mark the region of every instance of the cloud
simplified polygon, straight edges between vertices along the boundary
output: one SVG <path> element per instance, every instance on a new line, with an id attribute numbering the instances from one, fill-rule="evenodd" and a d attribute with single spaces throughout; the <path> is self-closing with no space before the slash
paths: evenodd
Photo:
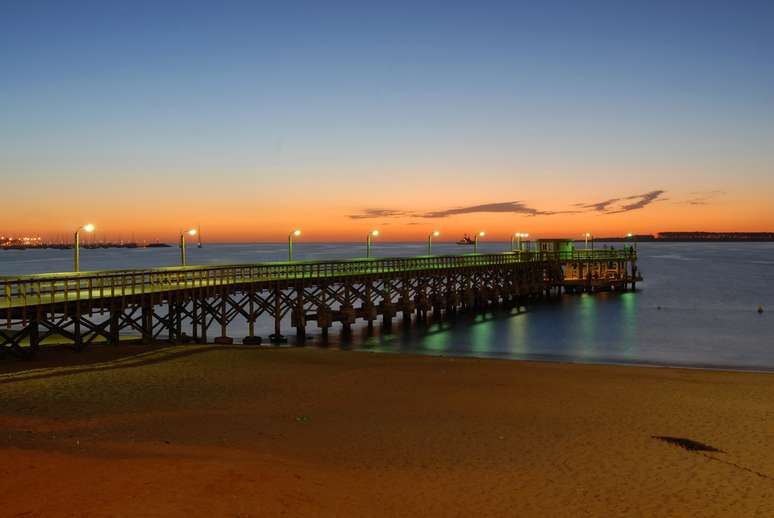
<path id="1" fill-rule="evenodd" d="M 575 204 L 576 207 L 598 211 L 603 212 L 607 211 L 608 207 L 613 204 L 621 200 L 621 198 L 612 198 L 600 202 L 592 203 L 588 204 L 580 203 Z"/>
<path id="2" fill-rule="evenodd" d="M 654 202 L 665 200 L 662 196 L 665 192 L 664 190 L 654 190 L 643 194 L 612 198 L 593 203 L 578 203 L 574 206 L 591 211 L 601 212 L 607 214 L 616 214 L 641 209 Z"/>
<path id="3" fill-rule="evenodd" d="M 519 214 L 529 217 L 558 215 L 559 214 L 576 214 L 586 212 L 600 212 L 606 214 L 617 214 L 641 209 L 657 201 L 664 201 L 665 190 L 654 190 L 641 194 L 612 198 L 592 203 L 575 203 L 572 210 L 543 210 L 532 207 L 521 201 L 496 202 L 424 212 L 416 212 L 401 210 L 378 208 L 371 208 L 363 209 L 360 213 L 348 215 L 352 219 L 392 218 L 397 217 L 426 218 L 444 218 L 459 215 L 483 213 Z M 704 200 L 698 197 L 687 202 L 694 204 L 702 204 Z"/>
<path id="4" fill-rule="evenodd" d="M 663 198 L 659 198 L 666 192 L 663 190 L 654 190 L 647 193 L 627 197 L 622 200 L 637 200 L 631 203 L 624 204 L 616 210 L 608 211 L 607 214 L 613 214 L 627 212 L 641 209 L 654 202 L 660 199 L 663 200 Z"/>
<path id="5" fill-rule="evenodd" d="M 700 206 L 709 204 L 715 197 L 721 196 L 725 194 L 725 192 L 721 190 L 712 190 L 708 191 L 698 191 L 687 193 L 693 197 L 688 199 L 683 202 L 689 205 Z"/>
<path id="6" fill-rule="evenodd" d="M 523 214 L 528 216 L 551 215 L 562 213 L 569 213 L 577 211 L 563 211 L 559 212 L 553 211 L 544 211 L 530 207 L 519 201 L 512 201 L 510 202 L 501 202 L 454 208 L 443 210 L 427 212 L 416 216 L 427 218 L 443 218 L 456 215 L 478 213 L 500 213 Z"/>
<path id="7" fill-rule="evenodd" d="M 366 219 L 386 217 L 396 217 L 405 216 L 409 214 L 404 211 L 390 209 L 374 208 L 368 208 L 363 210 L 362 210 L 360 214 L 353 214 L 348 216 L 349 218 L 354 219 Z"/>

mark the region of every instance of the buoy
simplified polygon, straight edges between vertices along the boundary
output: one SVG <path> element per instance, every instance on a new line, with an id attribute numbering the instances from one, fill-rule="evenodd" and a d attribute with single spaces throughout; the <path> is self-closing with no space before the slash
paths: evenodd
<path id="1" fill-rule="evenodd" d="M 757 312 L 760 314 L 762 314 L 764 310 L 763 311 L 763 306 L 761 305 L 759 305 L 757 309 Z"/>

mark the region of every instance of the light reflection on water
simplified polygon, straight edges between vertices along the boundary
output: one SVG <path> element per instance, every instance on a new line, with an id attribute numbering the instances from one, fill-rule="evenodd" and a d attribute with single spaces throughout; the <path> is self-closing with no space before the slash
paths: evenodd
<path id="1" fill-rule="evenodd" d="M 479 316 L 461 315 L 453 321 L 403 327 L 398 320 L 390 334 L 377 327 L 370 336 L 364 326 L 355 326 L 351 339 L 343 339 L 335 326 L 331 333 L 331 346 L 378 351 L 544 360 L 629 363 L 774 369 L 774 248 L 774 243 L 735 244 L 731 243 L 640 243 L 640 267 L 645 278 L 637 293 L 604 293 L 593 295 L 567 296 L 527 307 L 495 310 Z M 84 270 L 175 265 L 180 253 L 175 247 L 128 250 L 83 250 L 82 263 Z M 278 244 L 256 245 L 207 245 L 203 249 L 189 248 L 190 264 L 242 263 L 285 259 L 287 248 Z M 46 250 L 42 251 L 0 251 L 0 274 L 18 274 L 64 270 L 71 262 L 71 250 Z M 294 250 L 298 259 L 331 259 L 363 256 L 363 244 L 309 244 L 298 242 Z M 422 253 L 425 245 L 378 242 L 374 248 L 376 256 L 404 256 Z M 436 243 L 433 250 L 440 255 L 470 251 L 452 244 Z M 502 251 L 510 245 L 503 243 L 481 242 L 481 252 Z M 246 326 L 233 325 L 229 332 L 236 338 L 246 335 Z M 319 342 L 319 329 L 308 326 L 314 344 Z M 268 324 L 258 330 L 264 338 L 273 331 Z M 292 329 L 287 321 L 285 331 L 292 339 Z M 765 308 L 763 315 L 755 312 L 759 304 Z"/>

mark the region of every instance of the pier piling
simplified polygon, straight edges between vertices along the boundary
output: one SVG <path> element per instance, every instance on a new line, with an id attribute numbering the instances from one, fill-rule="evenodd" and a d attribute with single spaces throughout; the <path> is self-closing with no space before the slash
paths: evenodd
<path id="1" fill-rule="evenodd" d="M 558 253 L 532 252 L 338 261 L 276 263 L 101 272 L 90 274 L 55 274 L 0 278 L 0 310 L 5 318 L 0 333 L 0 348 L 16 353 L 33 350 L 40 343 L 40 327 L 46 328 L 46 336 L 57 335 L 78 350 L 99 338 L 118 345 L 122 334 L 137 333 L 146 344 L 162 340 L 174 343 L 207 342 L 209 324 L 218 323 L 219 331 L 214 343 L 232 344 L 228 326 L 239 320 L 249 331 L 242 343 L 261 343 L 256 331 L 261 322 L 273 324 L 272 343 L 284 343 L 283 318 L 288 314 L 299 345 L 305 342 L 307 325 L 315 322 L 326 342 L 332 324 L 340 323 L 345 334 L 359 319 L 370 332 L 381 317 L 383 327 L 389 330 L 398 311 L 404 325 L 410 325 L 414 316 L 421 323 L 455 317 L 458 311 L 476 309 L 484 312 L 497 307 L 520 305 L 544 297 L 552 297 L 567 292 L 635 289 L 640 276 L 636 264 L 636 251 L 628 249 Z M 190 326 L 192 338 L 183 332 Z"/>

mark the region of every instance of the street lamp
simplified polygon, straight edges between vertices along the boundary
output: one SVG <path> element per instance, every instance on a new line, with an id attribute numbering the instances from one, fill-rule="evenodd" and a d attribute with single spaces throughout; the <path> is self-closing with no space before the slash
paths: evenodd
<path id="1" fill-rule="evenodd" d="M 428 235 L 427 250 L 427 255 L 432 255 L 432 238 L 434 237 L 438 237 L 440 234 L 440 232 L 436 230 L 437 231 L 435 231 Z"/>
<path id="2" fill-rule="evenodd" d="M 291 262 L 293 261 L 293 236 L 297 237 L 301 235 L 301 231 L 298 229 L 296 229 L 288 235 L 288 261 Z"/>
<path id="3" fill-rule="evenodd" d="M 529 237 L 529 233 L 522 233 L 520 237 L 525 239 Z M 522 251 L 523 245 L 522 241 L 520 239 L 519 244 L 519 251 Z"/>
<path id="4" fill-rule="evenodd" d="M 378 230 L 374 230 L 370 232 L 369 232 L 367 236 L 367 258 L 371 258 L 372 238 L 375 237 L 379 236 L 379 232 Z"/>
<path id="5" fill-rule="evenodd" d="M 584 236 L 585 240 L 584 245 L 584 250 L 588 250 L 588 242 L 590 237 L 591 239 L 591 234 L 587 232 Z M 593 244 L 592 245 L 593 247 Z"/>
<path id="6" fill-rule="evenodd" d="M 194 237 L 197 233 L 197 229 L 189 229 L 188 231 L 180 233 L 180 239 L 181 261 L 181 266 L 187 266 L 185 236 L 187 234 Z"/>
<path id="7" fill-rule="evenodd" d="M 474 252 L 472 253 L 476 254 L 477 252 L 477 248 L 479 237 L 483 237 L 486 235 L 484 231 L 481 231 L 475 236 L 474 241 Z"/>
<path id="8" fill-rule="evenodd" d="M 634 236 L 630 231 L 627 235 L 628 240 L 631 242 L 633 239 L 634 243 L 634 248 L 636 249 L 637 242 L 636 241 L 636 237 L 634 240 Z M 631 248 L 631 245 L 630 246 Z"/>
<path id="9" fill-rule="evenodd" d="M 89 233 L 93 232 L 95 230 L 95 226 L 92 224 L 87 224 L 75 230 L 74 237 L 74 271 L 79 273 L 80 260 L 80 231 L 82 230 Z"/>
<path id="10" fill-rule="evenodd" d="M 512 235 L 511 240 L 511 252 L 515 251 L 514 241 L 516 241 L 518 248 L 519 251 L 522 251 L 522 238 L 526 238 L 530 235 L 527 233 L 516 233 Z"/>

